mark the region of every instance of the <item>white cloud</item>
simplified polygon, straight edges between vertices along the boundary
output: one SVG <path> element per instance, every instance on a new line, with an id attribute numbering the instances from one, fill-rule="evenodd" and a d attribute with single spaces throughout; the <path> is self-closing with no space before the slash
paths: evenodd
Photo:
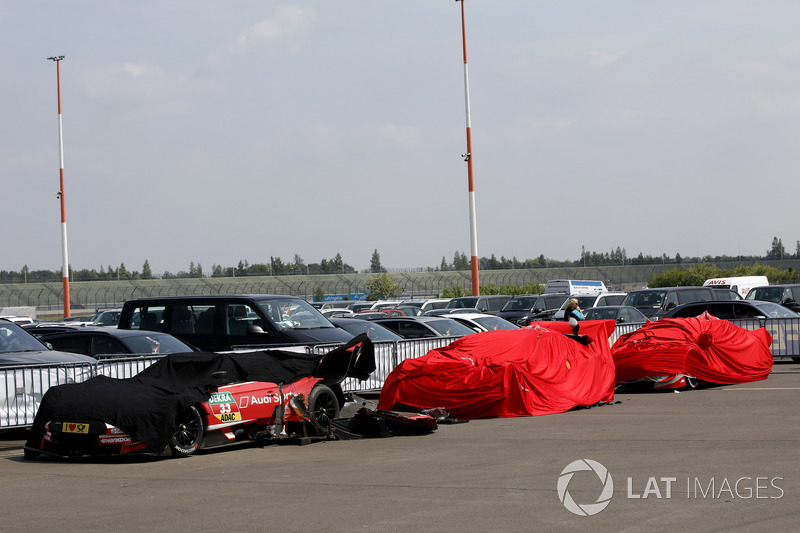
<path id="1" fill-rule="evenodd" d="M 309 8 L 290 6 L 276 8 L 273 16 L 260 21 L 241 32 L 236 41 L 236 49 L 247 50 L 265 43 L 289 40 L 304 37 L 308 32 L 316 19 L 316 11 Z"/>

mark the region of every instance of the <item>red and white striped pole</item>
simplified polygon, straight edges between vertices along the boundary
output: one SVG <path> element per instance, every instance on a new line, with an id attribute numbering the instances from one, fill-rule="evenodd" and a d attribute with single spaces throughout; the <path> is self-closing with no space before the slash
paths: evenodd
<path id="1" fill-rule="evenodd" d="M 54 56 L 46 59 L 56 62 L 57 68 L 58 119 L 59 139 L 60 181 L 60 188 L 57 195 L 60 200 L 61 210 L 62 259 L 63 302 L 63 309 L 64 317 L 71 317 L 69 290 L 69 269 L 67 245 L 67 232 L 65 210 L 64 175 L 63 140 L 62 120 L 60 90 L 60 61 L 64 59 L 63 55 L 61 56 Z"/>
<path id="2" fill-rule="evenodd" d="M 465 21 L 464 0 L 455 0 L 461 4 L 462 41 L 463 51 L 465 96 L 467 154 L 462 154 L 468 166 L 469 211 L 470 225 L 471 273 L 472 275 L 472 294 L 476 296 L 480 295 L 479 274 L 479 264 L 477 246 L 477 234 L 476 211 L 473 168 L 472 158 L 470 105 L 466 40 Z"/>

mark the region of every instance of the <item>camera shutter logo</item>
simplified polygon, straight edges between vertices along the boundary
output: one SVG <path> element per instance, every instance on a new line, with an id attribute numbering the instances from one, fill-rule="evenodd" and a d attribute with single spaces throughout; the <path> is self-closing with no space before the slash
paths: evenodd
<path id="1" fill-rule="evenodd" d="M 579 516 L 591 516 L 600 512 L 608 506 L 613 495 L 613 480 L 607 469 L 601 464 L 595 461 L 588 459 L 583 459 L 574 461 L 565 467 L 558 478 L 557 489 L 558 495 L 560 500 L 567 510 Z M 598 477 L 603 485 L 602 492 L 595 503 L 587 504 L 579 504 L 574 501 L 567 489 L 570 482 L 574 474 L 580 471 L 593 471 Z"/>

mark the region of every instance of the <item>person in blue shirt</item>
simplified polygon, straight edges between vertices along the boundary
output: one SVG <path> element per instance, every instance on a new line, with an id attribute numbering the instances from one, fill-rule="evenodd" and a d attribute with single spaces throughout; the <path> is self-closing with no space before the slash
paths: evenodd
<path id="1" fill-rule="evenodd" d="M 578 301 L 576 298 L 571 298 L 568 302 L 567 306 L 565 310 L 564 319 L 568 321 L 571 318 L 581 321 L 585 319 L 585 318 L 580 309 Z"/>

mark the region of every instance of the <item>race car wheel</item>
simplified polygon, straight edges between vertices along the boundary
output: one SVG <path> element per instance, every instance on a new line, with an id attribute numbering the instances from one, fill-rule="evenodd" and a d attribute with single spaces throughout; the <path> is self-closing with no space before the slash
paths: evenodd
<path id="1" fill-rule="evenodd" d="M 327 385 L 319 384 L 312 389 L 308 400 L 311 422 L 315 429 L 321 434 L 328 432 L 331 420 L 339 417 L 339 404 L 333 391 Z"/>
<path id="2" fill-rule="evenodd" d="M 186 411 L 174 434 L 170 437 L 169 446 L 174 456 L 188 456 L 193 454 L 198 448 L 204 433 L 202 418 L 198 409 L 194 406 L 190 406 Z"/>
<path id="3" fill-rule="evenodd" d="M 685 387 L 687 390 L 691 390 L 696 389 L 699 385 L 699 380 L 696 378 L 688 376 L 684 376 L 685 382 Z"/>

